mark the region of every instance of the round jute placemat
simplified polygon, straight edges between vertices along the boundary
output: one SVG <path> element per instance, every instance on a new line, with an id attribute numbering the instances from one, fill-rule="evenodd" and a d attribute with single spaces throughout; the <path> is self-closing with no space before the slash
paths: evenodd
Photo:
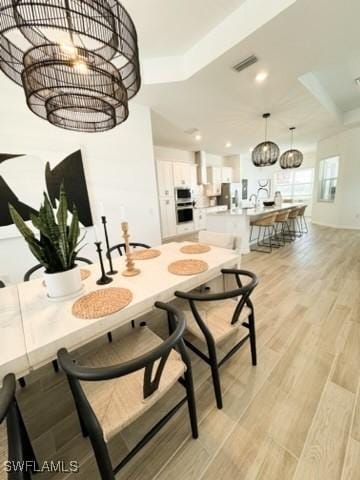
<path id="1" fill-rule="evenodd" d="M 180 250 L 181 252 L 187 254 L 198 254 L 205 253 L 211 250 L 211 247 L 207 245 L 203 244 L 196 243 L 194 244 L 183 246 Z"/>
<path id="2" fill-rule="evenodd" d="M 187 259 L 183 260 L 179 260 L 172 263 L 168 266 L 168 272 L 178 275 L 192 275 L 204 272 L 208 269 L 208 264 L 202 260 L 192 259 Z"/>
<path id="3" fill-rule="evenodd" d="M 156 249 L 143 249 L 145 250 L 133 251 L 132 252 L 132 256 L 133 260 L 146 260 L 150 259 L 155 258 L 161 255 L 161 251 L 160 251 Z"/>
<path id="4" fill-rule="evenodd" d="M 72 313 L 75 317 L 83 319 L 94 319 L 106 316 L 114 313 L 126 307 L 131 301 L 133 297 L 132 292 L 125 288 L 110 287 L 94 291 L 78 299 L 72 306 Z"/>

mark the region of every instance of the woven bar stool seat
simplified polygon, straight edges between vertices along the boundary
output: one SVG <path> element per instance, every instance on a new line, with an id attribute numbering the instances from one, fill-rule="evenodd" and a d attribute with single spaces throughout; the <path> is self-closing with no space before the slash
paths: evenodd
<path id="1" fill-rule="evenodd" d="M 275 220 L 275 225 L 276 237 L 279 241 L 281 246 L 285 246 L 286 242 L 286 237 L 287 233 L 290 237 L 291 235 L 288 222 L 290 211 L 289 209 L 277 213 Z"/>
<path id="2" fill-rule="evenodd" d="M 251 229 L 250 230 L 250 243 L 252 240 L 252 232 L 254 227 L 258 227 L 257 246 L 256 248 L 252 248 L 252 250 L 257 251 L 264 253 L 271 253 L 274 246 L 275 247 L 279 247 L 273 241 L 273 236 L 276 234 L 275 229 L 275 221 L 277 214 L 276 212 L 267 214 L 257 219 L 255 219 L 250 222 Z"/>
<path id="3" fill-rule="evenodd" d="M 298 223 L 299 221 L 301 233 L 308 233 L 308 228 L 305 216 L 305 211 L 307 207 L 307 205 L 303 205 L 305 206 L 300 207 L 298 211 Z"/>
<path id="4" fill-rule="evenodd" d="M 299 211 L 300 211 L 302 207 L 295 207 L 290 210 L 288 220 L 288 224 L 291 237 L 290 237 L 293 241 L 297 237 L 301 237 L 302 235 L 301 229 L 299 225 L 298 220 Z"/>

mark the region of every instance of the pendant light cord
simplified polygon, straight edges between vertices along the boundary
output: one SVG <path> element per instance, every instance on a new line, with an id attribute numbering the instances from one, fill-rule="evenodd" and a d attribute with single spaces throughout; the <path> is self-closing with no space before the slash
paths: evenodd
<path id="1" fill-rule="evenodd" d="M 265 142 L 267 141 L 268 131 L 268 118 L 266 118 L 265 121 Z"/>

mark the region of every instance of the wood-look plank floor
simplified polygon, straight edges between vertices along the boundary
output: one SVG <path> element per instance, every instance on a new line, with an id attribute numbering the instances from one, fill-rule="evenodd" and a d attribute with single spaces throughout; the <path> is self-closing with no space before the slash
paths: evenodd
<path id="1" fill-rule="evenodd" d="M 258 343 L 258 367 L 251 367 L 248 345 L 220 369 L 225 408 L 216 410 L 208 368 L 194 357 L 194 368 L 200 435 L 198 440 L 191 440 L 186 407 L 182 409 L 136 458 L 116 477 L 120 480 L 277 480 L 353 480 L 360 478 L 360 249 L 360 231 L 338 230 L 313 226 L 309 234 L 270 254 L 252 253 L 244 257 L 242 266 L 257 273 L 261 282 L 253 296 L 256 312 Z M 19 401 L 39 459 L 79 460 L 81 466 L 78 474 L 42 474 L 41 478 L 92 480 L 99 477 L 89 442 L 81 436 L 70 393 L 62 374 L 55 374 L 50 367 L 46 367 L 28 377 L 28 387 L 18 391 Z M 112 442 L 111 451 L 114 459 L 123 456 L 159 416 L 163 414 L 182 392 L 179 385 L 158 406 Z M 4 461 L 6 454 L 4 429 L 0 428 L 0 462 Z M 5 473 L 0 469 L 0 478 L 5 478 Z"/>

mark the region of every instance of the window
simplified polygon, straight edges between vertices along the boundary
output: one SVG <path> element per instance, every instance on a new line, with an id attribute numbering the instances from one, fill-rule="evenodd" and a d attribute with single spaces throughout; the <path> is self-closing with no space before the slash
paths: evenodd
<path id="1" fill-rule="evenodd" d="M 320 165 L 320 180 L 319 197 L 319 201 L 334 202 L 336 194 L 337 180 L 338 176 L 339 164 L 339 158 L 337 155 L 336 157 L 332 157 L 321 160 Z"/>
<path id="2" fill-rule="evenodd" d="M 310 201 L 312 196 L 313 188 L 313 184 L 314 168 L 307 168 L 309 169 L 289 170 L 275 172 L 274 179 L 275 187 L 275 191 L 280 191 L 283 198 L 287 199 L 291 199 L 294 201 Z"/>

